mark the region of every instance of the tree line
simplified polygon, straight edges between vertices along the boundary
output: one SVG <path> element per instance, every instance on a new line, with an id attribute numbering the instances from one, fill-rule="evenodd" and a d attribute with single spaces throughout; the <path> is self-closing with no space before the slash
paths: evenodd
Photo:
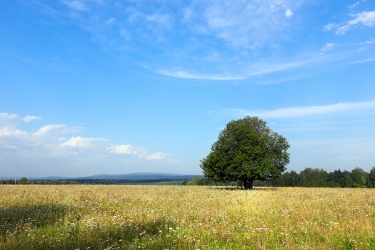
<path id="1" fill-rule="evenodd" d="M 307 168 L 299 173 L 293 170 L 282 174 L 276 179 L 272 179 L 263 181 L 258 180 L 254 181 L 254 186 L 292 187 L 331 187 L 354 188 L 375 188 L 375 166 L 368 173 L 361 168 L 357 167 L 351 171 L 343 170 L 345 171 L 336 170 L 332 172 L 328 172 L 322 169 L 316 168 Z M 221 186 L 243 186 L 239 181 L 223 182 L 219 182 L 206 177 L 202 178 L 194 177 L 191 181 L 185 180 L 181 185 L 198 185 Z"/>
<path id="2" fill-rule="evenodd" d="M 69 180 L 30 180 L 25 177 L 23 177 L 18 180 L 16 179 L 0 180 L 0 184 L 11 185 L 18 184 L 27 185 L 25 184 L 44 185 L 63 185 L 74 184 L 78 184 L 80 183 L 75 181 Z"/>
<path id="3" fill-rule="evenodd" d="M 134 185 L 148 184 L 167 183 L 175 183 L 182 182 L 186 179 L 178 178 L 171 178 L 149 179 L 136 180 L 126 179 L 85 179 L 63 180 L 30 180 L 25 177 L 23 177 L 18 180 L 16 179 L 0 180 L 0 185 L 2 184 L 13 185 L 18 184 L 25 185 L 29 184 L 38 185 L 58 185 L 81 184 L 105 185 L 119 185 L 123 184 Z"/>
<path id="4" fill-rule="evenodd" d="M 273 179 L 262 181 L 258 180 L 254 181 L 254 186 L 294 187 L 331 187 L 354 188 L 359 187 L 366 188 L 375 188 L 375 166 L 368 172 L 364 171 L 363 169 L 358 167 L 351 171 L 343 170 L 345 171 L 337 170 L 332 172 L 328 172 L 322 169 L 316 168 L 307 168 L 299 173 L 293 170 L 289 172 L 282 173 L 277 179 Z M 134 180 L 73 180 L 29 180 L 23 176 L 21 179 L 17 180 L 13 179 L 5 180 L 0 180 L 0 184 L 23 184 L 56 185 L 81 184 L 123 184 L 134 183 Z M 182 182 L 181 185 L 224 186 L 243 186 L 239 181 L 231 181 L 227 182 L 221 181 L 216 181 L 207 177 L 203 178 L 194 177 L 192 180 L 185 180 L 177 179 Z M 144 180 L 136 182 L 139 183 L 147 182 L 149 184 L 167 180 L 157 180 Z"/>
<path id="5" fill-rule="evenodd" d="M 281 174 L 279 178 L 269 181 L 257 182 L 258 185 L 269 185 L 283 187 L 346 187 L 353 188 L 357 187 L 368 188 L 375 188 L 375 166 L 368 173 L 361 168 L 357 167 L 350 172 L 346 170 L 342 171 L 340 169 L 332 172 L 328 172 L 322 169 L 314 168 L 307 168 L 299 173 L 292 171 Z"/>

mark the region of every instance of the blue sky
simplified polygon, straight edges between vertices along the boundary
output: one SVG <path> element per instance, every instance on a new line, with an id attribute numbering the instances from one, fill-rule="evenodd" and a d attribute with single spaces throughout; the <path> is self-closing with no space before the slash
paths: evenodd
<path id="1" fill-rule="evenodd" d="M 122 1 L 100 0 L 15 0 L 0 2 L 0 175 L 35 177 L 55 175 L 73 177 L 97 174 L 121 174 L 139 172 L 162 172 L 188 174 L 201 174 L 200 160 L 206 156 L 221 131 L 229 121 L 249 116 L 257 116 L 265 120 L 272 129 L 287 138 L 291 145 L 290 151 L 291 161 L 287 168 L 298 172 L 308 167 L 328 170 L 362 168 L 368 172 L 375 164 L 375 1 L 276 0 L 228 1 L 201 0 L 197 1 L 137 0 Z"/>

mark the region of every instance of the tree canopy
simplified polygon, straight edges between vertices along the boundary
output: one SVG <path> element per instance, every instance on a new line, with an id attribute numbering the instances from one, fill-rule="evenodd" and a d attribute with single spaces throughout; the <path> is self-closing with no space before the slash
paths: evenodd
<path id="1" fill-rule="evenodd" d="M 251 189 L 254 180 L 268 180 L 276 178 L 284 171 L 286 170 L 286 166 L 289 162 L 289 154 L 286 152 L 289 147 L 287 140 L 266 126 L 266 122 L 256 117 L 246 117 L 242 119 L 229 122 L 219 135 L 218 139 L 212 146 L 211 151 L 207 157 L 201 160 L 201 167 L 205 176 L 216 181 L 241 181 L 245 189 Z"/>

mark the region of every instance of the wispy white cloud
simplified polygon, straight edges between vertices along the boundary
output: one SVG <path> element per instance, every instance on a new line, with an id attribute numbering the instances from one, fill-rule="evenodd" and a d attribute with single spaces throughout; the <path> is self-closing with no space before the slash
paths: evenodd
<path id="1" fill-rule="evenodd" d="M 155 70 L 156 73 L 167 76 L 177 78 L 191 79 L 210 80 L 224 81 L 235 80 L 242 80 L 246 79 L 245 77 L 241 76 L 236 76 L 216 75 L 210 75 L 194 74 L 183 71 L 178 70 L 174 71 L 164 70 Z"/>
<path id="2" fill-rule="evenodd" d="M 360 1 L 358 1 L 353 4 L 348 6 L 349 9 L 353 9 L 354 8 L 360 4 Z"/>
<path id="3" fill-rule="evenodd" d="M 286 11 L 285 9 L 285 14 L 284 14 L 287 18 L 291 18 L 293 15 L 294 14 L 292 10 L 291 9 L 287 9 Z"/>
<path id="4" fill-rule="evenodd" d="M 155 12 L 151 14 L 146 14 L 142 12 L 142 10 L 135 9 L 130 7 L 126 9 L 126 13 L 128 14 L 128 21 L 133 24 L 135 24 L 141 21 L 145 21 L 149 24 L 143 28 L 150 28 L 150 24 L 152 24 L 156 25 L 160 27 L 169 28 L 173 25 L 172 20 L 173 20 L 172 16 L 168 14 Z"/>
<path id="5" fill-rule="evenodd" d="M 65 1 L 61 1 L 70 8 L 74 10 L 83 11 L 84 11 L 88 10 L 88 6 L 83 2 L 78 0 L 63 0 Z"/>
<path id="6" fill-rule="evenodd" d="M 0 137 L 11 137 L 13 136 L 18 137 L 27 135 L 27 132 L 17 129 L 13 129 L 8 127 L 2 127 L 4 128 L 0 128 Z"/>
<path id="7" fill-rule="evenodd" d="M 331 23 L 326 25 L 322 28 L 325 30 L 329 31 L 336 27 L 337 27 L 340 25 Z"/>
<path id="8" fill-rule="evenodd" d="M 38 120 L 41 120 L 41 118 L 37 116 L 33 116 L 27 115 L 29 116 L 22 117 L 17 114 L 0 113 L 0 124 L 3 127 L 0 127 L 1 131 L 0 135 L 7 136 L 19 136 L 23 135 L 29 137 L 29 138 L 34 137 L 38 137 L 49 136 L 53 135 L 56 136 L 61 134 L 78 132 L 81 129 L 78 127 L 69 127 L 64 124 L 58 124 L 46 125 L 40 128 L 36 131 L 23 131 L 17 128 L 20 123 L 27 123 Z"/>
<path id="9" fill-rule="evenodd" d="M 144 154 L 145 150 L 145 148 L 141 147 L 136 147 L 129 144 L 126 145 L 124 144 L 120 145 L 115 145 L 107 148 L 110 152 L 118 154 L 130 154 L 135 155 Z"/>
<path id="10" fill-rule="evenodd" d="M 146 156 L 147 159 L 150 160 L 161 160 L 166 158 L 170 155 L 168 154 L 167 154 L 160 152 L 156 152 L 158 153 L 151 154 Z"/>
<path id="11" fill-rule="evenodd" d="M 161 36 L 172 27 L 187 31 L 194 36 L 203 34 L 217 37 L 236 47 L 259 47 L 287 29 L 289 20 L 294 14 L 292 10 L 296 10 L 302 5 L 303 1 L 293 1 L 289 0 L 283 1 L 276 0 L 264 1 L 230 1 L 218 2 L 213 0 L 180 2 L 173 3 L 163 1 L 145 2 L 133 1 L 108 3 L 108 1 L 60 0 L 64 5 L 68 7 L 68 11 L 55 9 L 46 4 L 42 4 L 37 1 L 34 3 L 51 12 L 58 11 L 60 16 L 62 15 L 73 20 L 80 26 L 88 30 L 95 36 L 111 35 L 106 40 L 111 41 L 119 39 L 114 36 L 114 29 L 120 30 L 125 28 L 134 27 L 132 35 L 143 39 L 150 29 Z M 106 11 L 102 11 L 104 4 Z"/>
<path id="12" fill-rule="evenodd" d="M 0 113 L 0 122 L 4 122 L 3 123 L 5 122 L 14 120 L 18 118 L 18 115 L 16 114 Z"/>
<path id="13" fill-rule="evenodd" d="M 90 147 L 98 145 L 96 144 L 107 143 L 108 141 L 107 139 L 99 138 L 83 138 L 79 136 L 77 137 L 73 137 L 71 138 L 67 141 L 61 144 L 61 147 L 80 148 L 88 148 Z"/>
<path id="14" fill-rule="evenodd" d="M 373 39 L 365 41 L 364 44 L 370 45 L 375 44 L 375 38 L 373 38 Z"/>
<path id="15" fill-rule="evenodd" d="M 375 57 L 370 57 L 372 58 L 366 58 L 362 60 L 359 60 L 353 61 L 343 64 L 344 65 L 360 64 L 367 63 L 375 61 Z"/>
<path id="16" fill-rule="evenodd" d="M 332 43 L 326 43 L 325 46 L 320 50 L 324 52 L 325 52 L 330 50 L 336 46 L 336 44 Z"/>
<path id="17" fill-rule="evenodd" d="M 28 123 L 36 120 L 40 120 L 42 118 L 35 116 L 25 116 L 23 119 L 24 122 Z"/>
<path id="18" fill-rule="evenodd" d="M 254 78 L 268 75 L 272 75 L 280 72 L 293 71 L 300 69 L 305 69 L 312 68 L 316 66 L 327 65 L 333 62 L 343 60 L 351 55 L 337 54 L 327 56 L 325 52 L 331 50 L 338 45 L 331 43 L 327 43 L 316 53 L 304 56 L 300 56 L 293 58 L 288 58 L 277 60 L 265 60 L 257 62 L 253 62 L 233 61 L 231 65 L 224 66 L 228 72 L 234 72 L 229 74 L 223 73 L 202 73 L 197 70 L 192 72 L 187 69 L 154 69 L 151 67 L 139 65 L 153 71 L 158 74 L 176 78 L 223 81 L 230 81 L 252 79 L 256 82 L 258 81 Z M 288 75 L 288 77 L 275 77 L 271 80 L 263 80 L 259 83 L 264 85 L 266 81 L 272 84 L 290 81 L 287 79 L 299 79 L 311 76 L 311 73 L 305 72 L 303 77 L 301 72 L 295 72 L 294 75 Z M 212 72 L 218 71 L 215 68 L 210 70 Z M 281 79 L 286 79 L 285 81 Z"/>
<path id="19" fill-rule="evenodd" d="M 32 0 L 34 1 L 29 1 L 33 4 L 39 7 L 41 12 L 49 16 L 53 16 L 54 18 L 65 15 L 64 14 L 64 13 L 60 11 L 56 8 L 52 7 L 51 5 L 47 3 L 43 3 L 39 0 Z"/>
<path id="20" fill-rule="evenodd" d="M 293 14 L 292 9 L 287 7 L 299 8 L 300 1 L 249 1 L 251 2 L 236 1 L 224 2 L 210 1 L 208 5 L 204 10 L 203 15 L 204 19 L 201 20 L 200 26 L 201 30 L 209 34 L 212 34 L 230 43 L 235 47 L 255 48 L 266 44 L 276 36 L 277 36 L 286 29 L 290 18 Z M 199 12 L 201 8 L 196 8 L 192 10 L 197 17 L 202 16 Z"/>
<path id="21" fill-rule="evenodd" d="M 169 154 L 160 152 L 154 153 L 148 153 L 146 148 L 134 146 L 127 144 L 117 145 L 113 145 L 109 139 L 103 138 L 95 138 L 76 136 L 66 139 L 64 135 L 76 134 L 81 131 L 81 128 L 76 126 L 70 127 L 64 124 L 51 124 L 43 126 L 35 131 L 31 131 L 19 129 L 17 124 L 21 122 L 26 122 L 41 119 L 40 117 L 34 116 L 29 116 L 21 117 L 17 114 L 0 113 L 0 149 L 4 149 L 17 155 L 17 157 L 33 157 L 37 156 L 51 158 L 58 156 L 62 157 L 66 156 L 69 157 L 72 153 L 78 157 L 79 154 L 85 154 L 82 157 L 102 155 L 110 158 L 113 154 L 128 155 L 133 155 L 138 157 L 140 161 L 159 160 L 165 160 L 169 158 Z M 3 153 L 0 151 L 0 156 Z"/>
<path id="22" fill-rule="evenodd" d="M 252 65 L 249 66 L 247 75 L 248 77 L 253 76 L 257 76 L 269 74 L 282 71 L 299 68 L 313 63 L 322 60 L 322 58 L 313 58 L 313 57 L 308 59 L 302 60 L 295 60 L 281 61 L 277 63 L 273 62 L 268 64 L 265 62 Z"/>
<path id="23" fill-rule="evenodd" d="M 140 158 L 147 160 L 162 160 L 168 158 L 169 154 L 159 152 L 151 154 L 147 153 L 146 148 L 142 147 L 138 147 L 127 144 L 123 144 L 121 145 L 117 145 L 111 146 L 107 148 L 111 153 L 129 155 L 134 155 Z"/>
<path id="24" fill-rule="evenodd" d="M 340 113 L 358 111 L 371 110 L 375 111 L 375 101 L 370 101 L 366 102 L 342 103 L 340 103 L 322 106 L 295 107 L 264 111 L 257 111 L 242 109 L 226 109 L 225 112 L 242 116 L 258 116 L 262 118 L 276 119 L 291 118 L 319 115 L 324 115 Z"/>
<path id="25" fill-rule="evenodd" d="M 5 127 L 9 127 L 13 128 L 19 124 L 20 123 L 28 123 L 34 121 L 39 120 L 42 118 L 35 116 L 28 116 L 22 117 L 17 114 L 1 113 L 0 114 L 0 125 L 2 125 Z"/>
<path id="26" fill-rule="evenodd" d="M 229 1 L 219 2 L 214 0 L 196 1 L 190 1 L 182 3 L 171 3 L 159 0 L 155 3 L 131 1 L 111 3 L 105 1 L 61 0 L 68 8 L 57 9 L 63 17 L 90 33 L 95 39 L 109 48 L 108 50 L 129 51 L 139 55 L 139 64 L 150 64 L 150 69 L 159 74 L 175 78 L 222 81 L 243 80 L 258 76 L 265 75 L 317 65 L 323 65 L 334 57 L 331 53 L 331 59 L 324 58 L 313 58 L 323 55 L 338 44 L 327 43 L 324 48 L 315 47 L 312 51 L 300 51 L 289 53 L 281 49 L 285 43 L 294 44 L 293 35 L 295 24 L 293 18 L 298 12 L 304 4 L 309 4 L 304 1 L 279 0 L 261 1 Z M 326 25 L 324 29 L 344 32 L 357 25 L 373 26 L 373 11 L 354 14 L 349 22 L 340 24 L 333 23 Z M 147 45 L 147 53 L 140 52 L 140 44 Z"/>
<path id="27" fill-rule="evenodd" d="M 69 127 L 64 124 L 54 124 L 52 125 L 47 125 L 42 127 L 37 131 L 33 134 L 36 136 L 57 136 L 62 134 L 78 132 L 81 129 L 78 127 Z"/>
<path id="28" fill-rule="evenodd" d="M 163 27 L 165 27 L 169 28 L 172 24 L 170 16 L 165 14 L 161 14 L 155 13 L 157 14 L 148 15 L 150 16 L 145 16 L 146 20 L 150 21 L 148 22 L 153 22 L 158 24 L 159 25 Z"/>
<path id="29" fill-rule="evenodd" d="M 312 74 L 306 73 L 302 73 L 304 74 L 298 74 L 290 76 L 274 77 L 269 78 L 271 79 L 266 79 L 262 78 L 259 80 L 254 80 L 255 83 L 259 85 L 268 85 L 284 83 L 298 80 L 306 78 Z"/>
<path id="30" fill-rule="evenodd" d="M 363 11 L 363 12 L 355 14 L 351 14 L 351 15 L 353 18 L 353 19 L 342 25 L 341 25 L 337 28 L 335 33 L 339 35 L 343 35 L 350 30 L 350 29 L 359 25 L 363 25 L 369 27 L 374 27 L 375 25 L 375 11 Z"/>
<path id="31" fill-rule="evenodd" d="M 326 43 L 320 50 L 319 52 L 314 55 L 317 56 L 322 56 L 326 54 L 326 52 L 330 51 L 331 50 L 335 47 L 337 46 L 337 44 L 331 43 Z"/>

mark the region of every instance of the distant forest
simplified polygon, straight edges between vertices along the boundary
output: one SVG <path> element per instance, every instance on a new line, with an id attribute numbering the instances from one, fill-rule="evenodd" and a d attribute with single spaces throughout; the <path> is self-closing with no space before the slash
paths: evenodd
<path id="1" fill-rule="evenodd" d="M 85 179 L 63 180 L 44 180 L 46 179 L 38 180 L 30 180 L 24 177 L 23 177 L 18 180 L 12 179 L 4 180 L 0 180 L 0 184 L 6 184 L 10 185 L 19 184 L 25 185 L 29 184 L 36 185 L 63 185 L 76 184 L 109 185 L 138 185 L 155 184 L 159 184 L 159 185 L 164 183 L 168 185 L 178 185 L 182 183 L 185 179 L 177 178 L 171 178 L 149 179 L 140 180 L 124 179 Z"/>
<path id="2" fill-rule="evenodd" d="M 277 179 L 265 181 L 254 181 L 254 186 L 262 186 L 285 187 L 331 187 L 354 188 L 375 188 L 375 167 L 373 167 L 369 173 L 358 167 L 349 172 L 347 171 L 336 170 L 332 172 L 328 172 L 322 169 L 314 168 L 306 168 L 298 174 L 296 171 L 285 172 Z M 225 185 L 242 186 L 237 182 L 223 183 L 215 182 L 206 178 L 193 178 L 193 180 L 184 182 L 183 185 Z"/>
<path id="3" fill-rule="evenodd" d="M 375 188 L 375 167 L 372 168 L 369 173 L 358 167 L 349 172 L 345 170 L 346 171 L 336 170 L 329 173 L 322 169 L 317 169 L 307 168 L 299 173 L 299 174 L 294 171 L 287 172 L 281 175 L 280 178 L 270 181 L 269 180 L 269 184 L 273 186 L 286 187 L 357 187 L 362 188 L 366 187 L 371 188 Z M 258 184 L 262 184 L 265 185 L 264 181 Z"/>
<path id="4" fill-rule="evenodd" d="M 307 168 L 299 173 L 295 171 L 285 172 L 277 179 L 265 181 L 254 181 L 254 186 L 293 187 L 331 187 L 354 188 L 375 188 L 375 167 L 373 167 L 369 173 L 358 167 L 350 171 L 346 171 L 336 170 L 332 172 L 328 172 L 322 169 L 314 168 Z M 223 186 L 228 185 L 237 186 L 241 186 L 240 183 L 236 182 L 225 183 L 213 181 L 207 178 L 201 178 L 195 177 L 192 179 L 164 179 L 142 180 L 135 180 L 91 179 L 59 180 L 29 180 L 23 176 L 20 180 L 8 179 L 10 180 L 0 180 L 0 184 L 28 184 L 55 185 L 78 184 L 94 184 L 119 185 L 130 184 L 154 184 L 179 185 L 200 185 Z"/>

